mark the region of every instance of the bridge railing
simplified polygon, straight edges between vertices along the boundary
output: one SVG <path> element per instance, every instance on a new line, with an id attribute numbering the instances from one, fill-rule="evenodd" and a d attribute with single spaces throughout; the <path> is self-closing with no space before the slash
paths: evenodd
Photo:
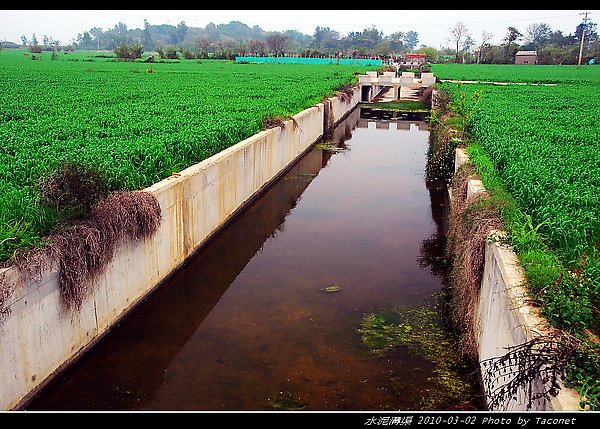
<path id="1" fill-rule="evenodd" d="M 359 75 L 359 85 L 364 86 L 364 85 L 379 86 L 392 86 L 397 87 L 401 86 L 408 87 L 428 87 L 432 85 L 436 82 L 436 76 L 432 73 L 421 73 L 419 78 L 415 77 L 415 72 L 403 72 L 398 77 L 396 72 L 384 72 L 380 75 L 375 71 L 367 72 L 367 73 L 364 75 Z"/>

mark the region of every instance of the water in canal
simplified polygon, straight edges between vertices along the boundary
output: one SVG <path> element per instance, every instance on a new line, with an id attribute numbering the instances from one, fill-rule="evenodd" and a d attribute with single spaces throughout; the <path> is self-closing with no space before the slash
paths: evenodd
<path id="1" fill-rule="evenodd" d="M 208 243 L 146 301 L 26 408 L 34 410 L 444 410 L 475 401 L 478 389 L 472 369 L 463 364 L 443 316 L 443 289 L 447 273 L 443 260 L 445 217 L 445 192 L 426 188 L 425 167 L 430 132 L 425 121 L 379 120 L 362 116 L 357 108 L 335 131 L 333 140 L 338 148 L 331 150 L 317 144 Z"/>

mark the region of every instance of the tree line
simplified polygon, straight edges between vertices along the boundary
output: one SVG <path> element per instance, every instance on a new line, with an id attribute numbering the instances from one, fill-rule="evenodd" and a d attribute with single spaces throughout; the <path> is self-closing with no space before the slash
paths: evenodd
<path id="1" fill-rule="evenodd" d="M 257 26 L 250 27 L 239 21 L 216 25 L 210 22 L 205 28 L 189 27 L 183 21 L 176 25 L 165 24 L 152 25 L 145 19 L 143 28 L 130 29 L 122 22 L 107 30 L 96 27 L 77 35 L 70 45 L 65 45 L 44 35 L 41 44 L 35 34 L 29 40 L 24 34 L 21 38 L 21 45 L 32 50 L 100 50 L 113 51 L 125 58 L 139 58 L 143 52 L 156 52 L 163 58 L 208 58 L 233 59 L 237 56 L 302 56 L 313 57 L 336 56 L 359 58 L 380 58 L 384 60 L 401 56 L 413 52 L 425 54 L 428 62 L 434 63 L 450 61 L 469 63 L 483 63 L 506 64 L 513 63 L 517 50 L 536 50 L 539 64 L 577 64 L 582 35 L 584 38 L 584 61 L 599 57 L 600 43 L 595 24 L 585 20 L 574 29 L 574 33 L 566 35 L 544 23 L 531 24 L 523 32 L 510 25 L 500 44 L 489 44 L 494 35 L 486 31 L 477 37 L 472 36 L 466 23 L 458 22 L 448 30 L 448 47 L 439 49 L 422 45 L 418 49 L 419 35 L 416 31 L 399 31 L 386 35 L 374 26 L 363 30 L 344 34 L 330 28 L 317 26 L 312 35 L 306 35 L 295 30 L 268 33 Z"/>
<path id="2" fill-rule="evenodd" d="M 580 51 L 585 63 L 600 56 L 600 39 L 597 33 L 597 25 L 586 19 L 576 27 L 573 34 L 564 35 L 561 30 L 554 30 L 546 23 L 532 23 L 522 32 L 510 25 L 500 44 L 494 46 L 488 42 L 495 36 L 484 29 L 477 41 L 473 38 L 466 24 L 459 21 L 450 30 L 450 40 L 453 45 L 452 52 L 446 52 L 447 57 L 452 57 L 455 62 L 473 63 L 506 64 L 514 63 L 516 53 L 521 50 L 528 51 L 536 51 L 539 64 L 578 64 Z"/>

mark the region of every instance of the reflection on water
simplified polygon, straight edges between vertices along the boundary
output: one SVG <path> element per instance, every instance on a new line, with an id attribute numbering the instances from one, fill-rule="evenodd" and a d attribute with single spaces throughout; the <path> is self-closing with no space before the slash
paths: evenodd
<path id="1" fill-rule="evenodd" d="M 411 122 L 416 124 L 421 129 L 427 129 L 428 123 L 424 121 L 426 114 L 422 112 L 409 112 L 389 110 L 378 108 L 364 107 L 360 109 L 360 115 L 361 119 L 373 120 L 377 120 L 382 123 L 389 123 L 389 121 L 402 121 L 402 123 L 398 123 L 399 127 L 409 126 Z M 406 128 L 398 128 L 401 129 L 408 129 Z"/>
<path id="2" fill-rule="evenodd" d="M 342 150 L 312 149 L 243 211 L 150 298 L 27 408 L 33 410 L 273 410 L 277 409 L 348 410 L 422 409 L 422 399 L 433 386 L 427 379 L 435 375 L 435 364 L 405 347 L 396 347 L 392 353 L 377 355 L 363 344 L 358 328 L 365 316 L 396 304 L 417 309 L 443 288 L 445 272 L 443 264 L 444 217 L 442 193 L 426 189 L 424 175 L 428 138 L 426 122 L 376 121 L 361 117 L 358 108 L 335 130 L 333 139 Z M 470 397 L 451 399 L 455 402 L 469 401 Z"/>

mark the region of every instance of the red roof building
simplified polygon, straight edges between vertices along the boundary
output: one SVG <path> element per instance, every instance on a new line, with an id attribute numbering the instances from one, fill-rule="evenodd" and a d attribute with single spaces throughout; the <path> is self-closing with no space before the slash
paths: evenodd
<path id="1" fill-rule="evenodd" d="M 398 64 L 400 65 L 415 66 L 419 66 L 425 63 L 426 58 L 426 54 L 410 53 L 408 54 L 407 54 L 403 57 L 399 58 Z"/>

